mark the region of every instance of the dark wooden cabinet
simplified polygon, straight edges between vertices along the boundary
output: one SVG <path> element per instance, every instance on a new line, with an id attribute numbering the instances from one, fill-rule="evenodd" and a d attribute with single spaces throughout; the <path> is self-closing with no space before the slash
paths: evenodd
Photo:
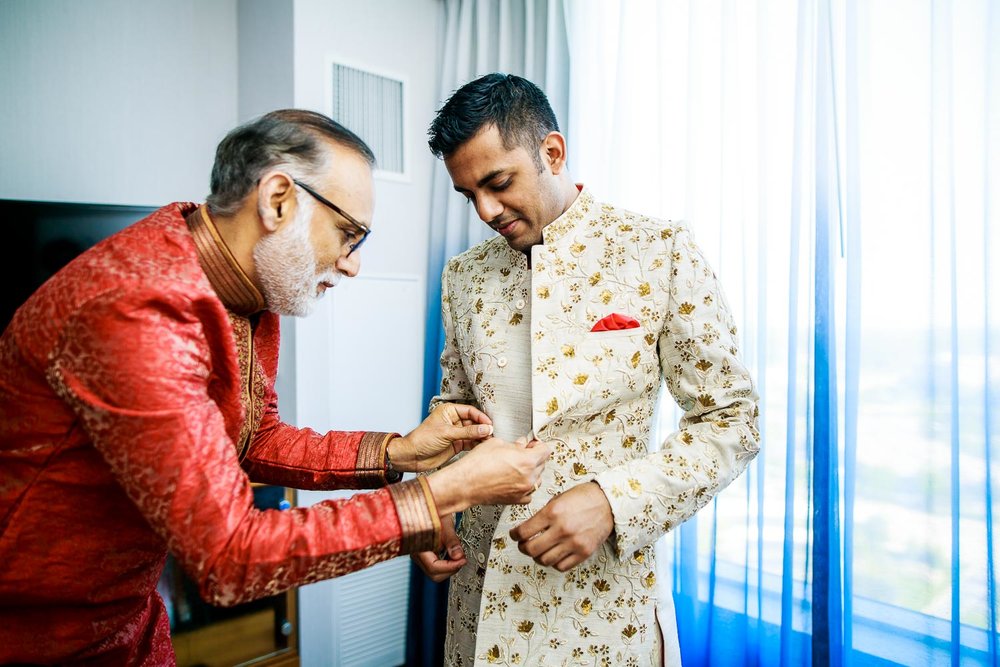
<path id="1" fill-rule="evenodd" d="M 297 590 L 227 608 L 215 607 L 202 600 L 194 583 L 182 571 L 172 557 L 169 557 L 158 587 L 166 605 L 171 621 L 171 631 L 178 667 L 231 667 L 236 665 L 299 666 L 297 602 Z M 254 485 L 255 505 L 261 509 L 282 510 L 294 504 L 294 490 L 264 485 Z"/>

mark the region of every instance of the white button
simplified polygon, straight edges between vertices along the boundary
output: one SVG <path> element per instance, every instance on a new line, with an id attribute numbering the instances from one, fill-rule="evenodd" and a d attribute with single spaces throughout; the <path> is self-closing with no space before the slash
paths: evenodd
<path id="1" fill-rule="evenodd" d="M 507 360 L 505 357 L 501 357 L 497 360 L 497 364 L 499 368 L 504 368 L 507 364 Z"/>
<path id="2" fill-rule="evenodd" d="M 518 299 L 515 303 L 515 305 L 516 309 L 520 310 L 524 308 L 525 306 L 525 301 L 522 299 Z"/>

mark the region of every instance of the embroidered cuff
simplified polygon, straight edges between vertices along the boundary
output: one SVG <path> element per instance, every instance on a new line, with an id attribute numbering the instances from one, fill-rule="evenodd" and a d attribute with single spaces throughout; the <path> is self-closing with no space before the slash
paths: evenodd
<path id="1" fill-rule="evenodd" d="M 366 432 L 363 436 L 359 444 L 356 463 L 356 473 L 360 488 L 372 488 L 385 486 L 388 482 L 386 475 L 386 449 L 391 439 L 401 436 L 396 433 Z"/>
<path id="2" fill-rule="evenodd" d="M 387 486 L 395 505 L 401 526 L 402 534 L 400 549 L 401 554 L 435 550 L 439 547 L 441 526 L 436 506 L 428 484 L 424 476 L 412 480 Z"/>

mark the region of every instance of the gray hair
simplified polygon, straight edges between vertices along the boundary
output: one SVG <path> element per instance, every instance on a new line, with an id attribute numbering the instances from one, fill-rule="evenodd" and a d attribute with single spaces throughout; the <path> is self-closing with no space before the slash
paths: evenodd
<path id="1" fill-rule="evenodd" d="M 222 216 L 233 216 L 239 209 L 244 199 L 267 171 L 276 167 L 286 166 L 303 175 L 314 175 L 328 164 L 329 154 L 322 145 L 322 139 L 333 141 L 360 154 L 371 167 L 375 167 L 375 157 L 371 150 L 361 138 L 335 121 L 322 114 L 301 109 L 284 109 L 270 112 L 231 131 L 218 145 L 210 181 L 211 193 L 205 200 L 212 213 Z"/>

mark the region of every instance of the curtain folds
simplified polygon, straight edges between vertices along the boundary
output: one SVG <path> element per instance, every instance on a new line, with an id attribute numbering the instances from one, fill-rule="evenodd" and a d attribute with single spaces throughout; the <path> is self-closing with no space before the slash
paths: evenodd
<path id="1" fill-rule="evenodd" d="M 498 71 L 524 76 L 544 89 L 559 119 L 566 118 L 568 56 L 563 15 L 565 10 L 563 0 L 445 0 L 441 3 L 445 33 L 438 93 L 440 105 L 463 84 L 485 74 Z M 440 277 L 446 260 L 494 234 L 477 216 L 474 209 L 455 193 L 442 161 L 435 163 L 432 181 L 427 329 L 428 333 L 425 360 L 425 405 L 438 391 L 441 377 L 438 361 L 443 345 L 443 334 L 440 321 Z"/>
<path id="2" fill-rule="evenodd" d="M 717 271 L 738 318 L 743 355 L 753 369 L 762 398 L 762 452 L 749 471 L 709 507 L 663 541 L 675 575 L 673 584 L 685 665 L 998 664 L 995 522 L 996 428 L 1000 413 L 997 362 L 997 233 L 998 79 L 996 2 L 809 0 L 610 1 L 582 0 L 569 5 L 571 171 L 602 197 L 641 212 L 687 220 Z M 675 430 L 678 415 L 669 402 L 661 407 L 660 430 Z"/>
<path id="3" fill-rule="evenodd" d="M 642 213 L 687 221 L 723 283 L 739 326 L 742 356 L 751 368 L 760 391 L 762 450 L 747 472 L 699 514 L 657 544 L 657 553 L 670 561 L 684 665 L 1000 665 L 997 582 L 997 436 L 1000 417 L 1000 273 L 991 264 L 1000 254 L 1000 38 L 1000 4 L 994 0 L 884 0 L 574 0 L 570 2 L 452 2 L 441 3 L 446 29 L 439 98 L 481 73 L 498 70 L 526 75 L 547 90 L 568 139 L 570 172 L 600 198 Z M 491 233 L 452 190 L 441 164 L 434 174 L 425 399 L 437 392 L 440 336 L 438 279 L 445 260 Z M 659 443 L 681 416 L 668 397 L 657 409 Z M 418 606 L 443 591 L 425 584 L 414 611 L 431 628 L 444 617 Z M 427 629 L 422 650 L 441 645 Z"/>

